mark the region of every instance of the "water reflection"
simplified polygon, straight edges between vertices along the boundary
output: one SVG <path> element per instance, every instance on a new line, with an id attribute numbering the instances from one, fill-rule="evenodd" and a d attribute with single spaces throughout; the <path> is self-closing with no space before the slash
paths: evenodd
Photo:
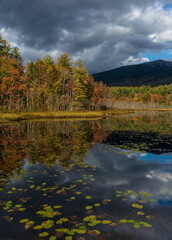
<path id="1" fill-rule="evenodd" d="M 15 240 L 24 239 L 75 239 L 79 240 L 90 239 L 110 239 L 153 240 L 157 239 L 170 240 L 172 232 L 172 193 L 171 189 L 172 183 L 172 147 L 171 116 L 163 116 L 141 115 L 135 116 L 122 116 L 120 119 L 116 118 L 91 121 L 35 121 L 10 124 L 0 126 L 0 139 L 1 143 L 0 156 L 0 172 L 1 176 L 0 197 L 0 226 L 2 226 L 0 239 L 11 239 Z"/>
<path id="2" fill-rule="evenodd" d="M 154 198 L 155 196 L 158 201 L 163 195 L 167 199 L 172 199 L 171 185 L 172 183 L 172 153 L 168 154 L 163 154 L 162 159 L 160 155 L 157 156 L 152 154 L 142 153 L 138 152 L 134 153 L 132 151 L 128 151 L 123 150 L 121 154 L 121 149 L 103 144 L 95 144 L 94 148 L 88 153 L 86 161 L 88 164 L 92 164 L 96 165 L 99 172 L 96 179 L 96 183 L 102 187 L 106 188 L 109 187 L 119 187 L 124 190 L 127 189 L 131 189 L 137 192 L 142 191 L 142 190 L 153 194 Z M 165 158 L 165 164 L 163 163 Z M 149 159 L 151 155 L 151 160 Z"/>

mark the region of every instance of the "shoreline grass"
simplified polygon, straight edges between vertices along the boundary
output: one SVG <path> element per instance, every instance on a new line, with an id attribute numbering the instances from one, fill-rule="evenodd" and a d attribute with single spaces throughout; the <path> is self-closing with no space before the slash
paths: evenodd
<path id="1" fill-rule="evenodd" d="M 172 111 L 172 109 L 148 109 L 151 111 Z"/>
<path id="2" fill-rule="evenodd" d="M 108 110 L 104 111 L 77 111 L 71 112 L 67 111 L 47 112 L 31 112 L 11 113 L 0 113 L 0 122 L 13 121 L 17 121 L 33 119 L 44 119 L 42 118 L 49 119 L 74 119 L 72 118 L 78 119 L 76 118 L 81 119 L 83 118 L 88 119 L 92 118 L 92 119 L 96 118 L 109 117 L 107 116 L 119 115 L 128 113 L 132 113 L 135 111 L 131 110 Z"/>

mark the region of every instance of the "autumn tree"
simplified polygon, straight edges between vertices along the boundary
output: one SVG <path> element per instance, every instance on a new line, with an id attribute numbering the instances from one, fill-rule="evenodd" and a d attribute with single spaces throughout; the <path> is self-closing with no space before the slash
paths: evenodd
<path id="1" fill-rule="evenodd" d="M 86 86 L 87 82 L 87 79 L 89 75 L 87 70 L 84 66 L 84 65 L 80 59 L 76 62 L 76 67 L 74 69 L 74 76 L 73 74 L 74 82 L 74 89 L 73 98 L 74 96 L 73 104 L 74 108 L 78 109 L 87 109 L 88 107 L 88 98 L 86 94 L 87 92 Z"/>
<path id="2" fill-rule="evenodd" d="M 5 39 L 4 41 L 0 35 L 0 91 L 1 95 L 0 96 L 0 100 L 1 110 L 6 111 L 10 111 L 15 110 L 20 111 L 25 109 L 25 90 L 26 88 L 24 72 L 24 67 L 21 65 L 22 61 L 18 48 L 14 48 L 12 49 Z"/>

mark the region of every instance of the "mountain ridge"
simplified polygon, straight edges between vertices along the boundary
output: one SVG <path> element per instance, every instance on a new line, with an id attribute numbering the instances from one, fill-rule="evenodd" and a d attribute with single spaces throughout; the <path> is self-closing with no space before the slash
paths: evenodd
<path id="1" fill-rule="evenodd" d="M 134 86 L 151 85 L 149 86 L 167 85 L 172 83 L 172 62 L 159 59 L 157 60 L 145 63 L 132 65 L 122 66 L 121 67 L 93 74 L 95 81 L 99 82 L 101 81 L 108 86 L 127 86 L 129 87 Z"/>

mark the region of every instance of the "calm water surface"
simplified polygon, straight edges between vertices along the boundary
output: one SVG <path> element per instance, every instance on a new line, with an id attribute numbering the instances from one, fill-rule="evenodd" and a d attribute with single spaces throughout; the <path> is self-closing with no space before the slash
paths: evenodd
<path id="1" fill-rule="evenodd" d="M 82 240 L 86 239 L 131 240 L 172 240 L 172 113 L 155 113 L 140 112 L 109 119 L 79 121 L 75 120 L 69 121 L 25 121 L 18 123 L 0 124 L 0 240 L 22 240 L 51 239 Z"/>

